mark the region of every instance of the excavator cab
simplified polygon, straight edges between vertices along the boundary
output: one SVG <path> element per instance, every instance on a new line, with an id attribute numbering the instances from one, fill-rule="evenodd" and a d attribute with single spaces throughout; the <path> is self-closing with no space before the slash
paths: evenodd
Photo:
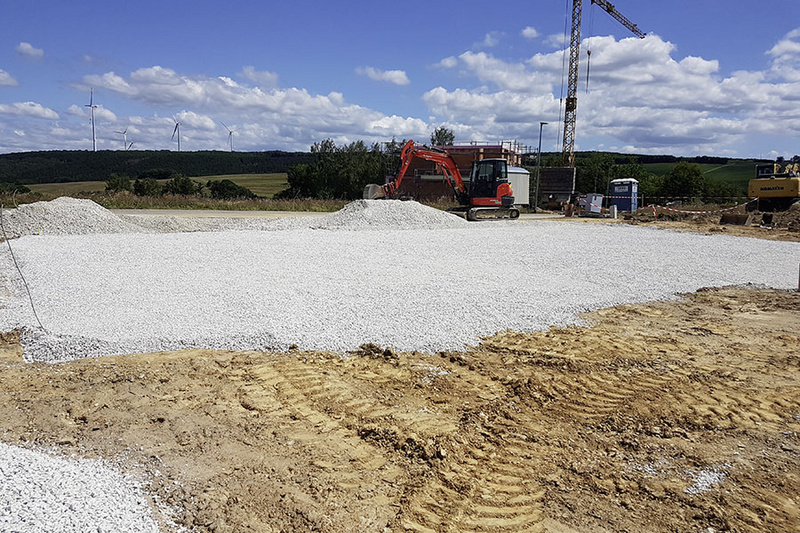
<path id="1" fill-rule="evenodd" d="M 513 193 L 508 179 L 507 168 L 507 161 L 503 159 L 484 159 L 473 162 L 469 190 L 469 206 L 496 206 L 509 207 L 514 205 Z"/>

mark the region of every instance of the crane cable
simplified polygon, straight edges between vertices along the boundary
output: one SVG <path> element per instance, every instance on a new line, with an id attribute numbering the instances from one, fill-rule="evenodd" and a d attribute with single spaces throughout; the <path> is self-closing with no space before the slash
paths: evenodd
<path id="1" fill-rule="evenodd" d="M 587 50 L 587 59 L 586 82 L 586 92 L 588 95 L 589 89 L 589 83 L 590 63 L 592 51 L 590 47 L 591 39 L 593 35 L 593 31 L 594 9 L 594 2 L 591 2 L 591 5 L 589 13 L 589 29 L 586 48 Z"/>
<path id="2" fill-rule="evenodd" d="M 560 146 L 558 146 L 558 152 L 563 150 L 563 143 L 561 127 L 564 123 L 566 110 L 564 104 L 565 78 L 565 74 L 567 71 L 567 58 L 570 47 L 569 27 L 571 18 L 569 5 L 571 0 L 565 0 L 565 11 L 564 42 L 565 46 L 562 56 L 562 68 L 561 89 L 559 101 L 559 116 L 557 136 L 559 140 Z"/>

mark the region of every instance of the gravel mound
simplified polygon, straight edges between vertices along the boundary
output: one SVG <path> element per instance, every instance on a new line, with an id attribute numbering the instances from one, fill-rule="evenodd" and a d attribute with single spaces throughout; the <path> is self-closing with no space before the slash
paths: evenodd
<path id="1" fill-rule="evenodd" d="M 61 458 L 41 452 L 0 443 L 0 531 L 27 533 L 81 533 L 91 531 L 106 531 L 140 533 L 159 533 L 159 527 L 140 488 L 131 480 L 97 460 Z"/>
<path id="2" fill-rule="evenodd" d="M 200 218 L 151 215 L 118 215 L 90 200 L 62 197 L 48 202 L 38 202 L 3 211 L 3 221 L 7 236 L 13 238 L 28 235 L 72 235 L 128 233 L 169 233 L 192 232 L 247 231 L 278 231 L 303 228 L 342 230 L 395 229 L 441 229 L 462 227 L 470 223 L 458 216 L 411 201 L 387 200 L 361 200 L 350 203 L 335 213 L 305 217 L 274 219 L 217 217 L 206 217 Z"/>
<path id="3" fill-rule="evenodd" d="M 465 227 L 471 225 L 466 220 L 453 214 L 423 205 L 413 201 L 389 200 L 358 200 L 347 205 L 336 213 L 323 217 L 313 227 L 328 229 L 347 229 L 351 230 L 368 229 L 417 229 L 421 228 L 440 229 Z"/>
<path id="4" fill-rule="evenodd" d="M 28 235 L 69 235 L 123 233 L 139 233 L 148 231 L 140 226 L 124 220 L 91 200 L 62 197 L 54 200 L 21 205 L 15 209 L 3 209 L 3 225 L 8 239 Z"/>
<path id="5" fill-rule="evenodd" d="M 785 289 L 796 288 L 800 246 L 796 243 L 685 233 L 623 225 L 597 225 L 516 221 L 466 224 L 463 228 L 437 230 L 325 231 L 298 229 L 284 231 L 22 237 L 13 243 L 46 333 L 38 329 L 22 284 L 5 249 L 0 248 L 0 291 L 0 332 L 22 327 L 25 356 L 28 361 L 62 361 L 81 357 L 190 348 L 283 350 L 294 344 L 303 349 L 350 351 L 367 342 L 402 350 L 434 351 L 460 348 L 479 342 L 480 337 L 507 329 L 532 331 L 579 322 L 580 312 L 621 304 L 665 299 L 703 287 L 751 283 Z"/>
<path id="6" fill-rule="evenodd" d="M 470 224 L 464 219 L 452 214 L 411 201 L 389 200 L 358 200 L 347 205 L 339 211 L 329 214 L 304 217 L 275 219 L 210 217 L 202 218 L 159 216 L 126 215 L 122 218 L 153 232 L 238 231 L 275 231 L 306 228 L 336 230 L 411 229 L 443 229 L 464 227 Z"/>

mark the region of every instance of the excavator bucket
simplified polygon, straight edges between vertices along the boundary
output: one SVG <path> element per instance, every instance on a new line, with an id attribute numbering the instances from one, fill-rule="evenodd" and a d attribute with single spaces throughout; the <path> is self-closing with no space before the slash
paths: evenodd
<path id="1" fill-rule="evenodd" d="M 364 189 L 362 197 L 368 200 L 376 199 L 385 198 L 385 193 L 383 187 L 376 184 L 368 184 Z"/>

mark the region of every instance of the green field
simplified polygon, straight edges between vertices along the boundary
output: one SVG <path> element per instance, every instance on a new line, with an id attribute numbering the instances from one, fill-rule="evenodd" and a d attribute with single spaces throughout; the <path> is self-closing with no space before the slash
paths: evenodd
<path id="1" fill-rule="evenodd" d="M 287 173 L 273 173 L 271 174 L 243 174 L 194 177 L 194 180 L 204 184 L 211 180 L 219 181 L 227 178 L 240 186 L 248 188 L 260 197 L 271 198 L 277 193 L 288 187 Z M 105 191 L 106 181 L 82 181 L 80 182 L 33 184 L 28 186 L 32 192 L 37 192 L 47 196 L 71 196 L 83 193 L 96 193 Z"/>
<path id="2" fill-rule="evenodd" d="M 274 173 L 272 174 L 245 174 L 223 175 L 198 178 L 192 178 L 203 183 L 210 181 L 217 181 L 225 179 L 231 180 L 238 185 L 247 188 L 260 197 L 272 198 L 274 195 L 288 187 L 287 173 Z"/>
<path id="3" fill-rule="evenodd" d="M 749 180 L 755 176 L 755 172 L 756 162 L 749 160 L 732 160 L 725 165 L 711 164 L 698 164 L 705 176 L 713 180 L 731 184 L 740 188 L 746 190 Z M 677 163 L 650 163 L 642 165 L 646 171 L 658 176 L 662 176 L 667 174 L 675 167 Z"/>

